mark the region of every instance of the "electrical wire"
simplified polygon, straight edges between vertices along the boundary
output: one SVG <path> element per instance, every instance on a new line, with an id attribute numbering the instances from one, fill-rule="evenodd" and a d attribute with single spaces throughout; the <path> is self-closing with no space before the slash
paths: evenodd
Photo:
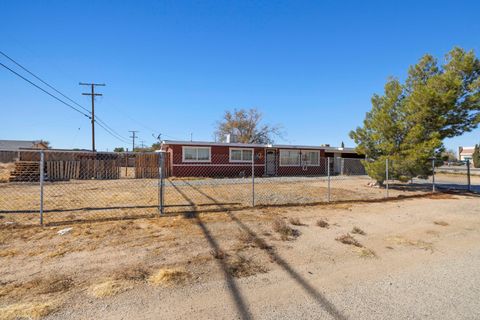
<path id="1" fill-rule="evenodd" d="M 54 95 L 47 91 L 21 75 L 0 62 L 0 65 L 9 71 L 16 75 L 22 79 L 48 95 L 52 97 L 70 108 L 83 115 L 90 119 L 91 119 L 90 115 L 87 114 L 83 112 L 77 108 L 66 102 Z"/>
<path id="2" fill-rule="evenodd" d="M 50 88 L 68 100 L 87 112 L 90 113 L 90 111 L 75 101 L 64 94 L 35 74 L 22 65 L 6 54 L 4 52 L 0 51 L 0 55 L 1 54 L 18 66 L 25 71 Z"/>

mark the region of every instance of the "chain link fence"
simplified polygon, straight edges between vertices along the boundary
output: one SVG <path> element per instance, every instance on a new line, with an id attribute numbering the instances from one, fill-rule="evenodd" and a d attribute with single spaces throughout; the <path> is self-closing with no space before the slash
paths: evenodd
<path id="1" fill-rule="evenodd" d="M 361 159 L 323 157 L 302 162 L 300 166 L 294 164 L 279 166 L 268 176 L 264 175 L 265 164 L 258 160 L 238 161 L 232 164 L 227 155 L 212 155 L 210 163 L 189 163 L 176 166 L 172 175 L 172 163 L 177 163 L 167 152 L 147 152 L 125 153 L 49 150 L 0 151 L 0 214 L 5 223 L 38 224 L 58 224 L 79 221 L 125 219 L 136 217 L 148 217 L 160 214 L 223 210 L 229 210 L 257 206 L 282 205 L 302 205 L 342 201 L 371 200 L 430 192 L 434 184 L 432 180 L 413 179 L 405 184 L 388 178 L 388 161 L 385 165 L 386 179 L 384 186 L 378 186 L 367 176 Z M 445 185 L 442 174 L 437 173 L 435 187 L 441 189 Z M 477 185 L 477 178 L 471 178 L 471 185 Z M 465 178 L 458 175 L 457 180 Z"/>

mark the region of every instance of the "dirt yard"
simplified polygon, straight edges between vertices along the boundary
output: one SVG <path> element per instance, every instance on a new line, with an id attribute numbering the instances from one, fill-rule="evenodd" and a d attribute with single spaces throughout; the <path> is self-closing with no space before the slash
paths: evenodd
<path id="1" fill-rule="evenodd" d="M 278 205 L 322 203 L 328 200 L 328 183 L 325 177 L 308 178 L 294 177 L 284 178 L 256 178 L 255 197 L 252 197 L 252 185 L 250 179 L 199 179 L 167 180 L 165 184 L 165 212 L 169 213 L 195 211 L 210 211 L 251 207 L 253 201 L 258 205 Z M 86 180 L 46 182 L 44 189 L 44 222 L 49 223 L 58 223 L 85 220 L 103 220 L 124 217 L 146 217 L 158 214 L 159 192 L 158 179 L 120 179 L 116 180 Z M 0 214 L 17 213 L 7 218 L 18 223 L 37 224 L 39 220 L 38 214 L 31 214 L 39 211 L 40 203 L 40 189 L 38 183 L 0 183 Z M 330 182 L 331 190 L 330 201 L 344 201 L 381 199 L 386 196 L 386 189 L 369 186 L 372 181 L 364 176 L 341 176 L 332 178 Z M 390 187 L 389 197 L 408 196 L 429 192 L 429 187 L 420 188 L 416 187 L 412 188 L 405 184 Z"/>
<path id="2" fill-rule="evenodd" d="M 390 281 L 390 290 L 400 290 L 402 281 L 394 282 L 404 273 L 426 265 L 431 269 L 442 261 L 463 261 L 467 252 L 476 252 L 480 238 L 480 198 L 436 193 L 436 196 L 371 203 L 324 205 L 305 207 L 288 207 L 178 215 L 150 218 L 85 222 L 43 227 L 12 224 L 4 214 L 0 220 L 0 319 L 33 318 L 45 317 L 49 319 L 185 319 L 240 318 L 244 319 L 313 318 L 355 319 L 360 318 L 448 318 L 451 314 L 428 308 L 428 317 L 419 306 L 408 313 L 397 313 L 402 306 L 408 311 L 419 301 L 430 296 L 426 290 L 420 298 L 412 300 L 410 289 L 403 293 L 404 297 L 393 294 L 370 298 L 371 292 L 359 294 L 371 285 Z M 480 297 L 470 297 L 467 289 L 462 288 L 461 301 L 468 312 L 464 318 L 478 318 L 476 303 Z M 462 278 L 456 265 L 457 270 L 448 276 L 453 280 Z M 468 262 L 480 267 L 479 259 L 468 258 Z M 388 306 L 399 304 L 399 308 L 381 307 L 382 298 Z M 429 284 L 428 290 L 439 291 L 439 287 Z M 362 300 L 352 306 L 346 302 L 358 299 Z M 448 292 L 442 292 L 451 300 Z"/>

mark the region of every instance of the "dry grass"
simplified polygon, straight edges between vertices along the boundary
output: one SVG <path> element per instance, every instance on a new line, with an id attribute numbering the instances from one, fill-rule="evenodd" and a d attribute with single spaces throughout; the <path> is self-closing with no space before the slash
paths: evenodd
<path id="1" fill-rule="evenodd" d="M 230 259 L 227 263 L 227 272 L 234 277 L 240 278 L 242 277 L 246 277 L 254 275 L 258 273 L 265 273 L 269 270 L 267 268 L 257 263 L 253 259 L 240 255 L 236 255 Z"/>
<path id="2" fill-rule="evenodd" d="M 359 242 L 352 236 L 349 233 L 345 234 L 334 239 L 344 244 L 351 245 L 358 247 L 363 247 L 363 245 Z"/>
<path id="3" fill-rule="evenodd" d="M 447 226 L 450 224 L 446 222 L 441 220 L 437 220 L 433 222 L 435 225 L 443 226 Z"/>
<path id="4" fill-rule="evenodd" d="M 299 218 L 289 218 L 289 223 L 296 226 L 303 226 L 306 225 L 302 223 Z"/>
<path id="5" fill-rule="evenodd" d="M 212 249 L 210 252 L 211 255 L 216 259 L 225 259 L 227 256 L 227 254 L 222 250 L 221 249 L 215 250 Z"/>
<path id="6" fill-rule="evenodd" d="M 367 248 L 362 248 L 360 251 L 360 257 L 365 258 L 376 258 L 377 256 L 374 250 Z"/>
<path id="7" fill-rule="evenodd" d="M 399 236 L 394 236 L 396 237 L 391 237 L 387 238 L 387 240 L 396 244 L 406 246 L 410 246 L 425 250 L 427 250 L 433 252 L 434 248 L 433 243 L 422 240 L 412 240 L 404 238 Z"/>
<path id="8" fill-rule="evenodd" d="M 31 302 L 29 303 L 20 303 L 9 305 L 4 307 L 0 307 L 0 320 L 30 319 L 39 319 L 46 316 L 51 313 L 55 310 L 55 303 L 51 302 Z"/>
<path id="9" fill-rule="evenodd" d="M 90 287 L 89 292 L 92 296 L 99 298 L 103 298 L 113 296 L 126 291 L 132 288 L 132 284 L 128 281 L 122 280 L 116 280 L 108 279 L 101 283 L 95 284 Z"/>
<path id="10" fill-rule="evenodd" d="M 191 276 L 188 272 L 184 270 L 176 268 L 171 269 L 167 268 L 161 268 L 148 279 L 151 284 L 156 285 L 170 286 L 184 283 Z"/>
<path id="11" fill-rule="evenodd" d="M 268 245 L 265 240 L 262 239 L 248 232 L 240 230 L 240 232 L 238 236 L 238 240 L 240 241 L 244 248 L 247 247 L 255 247 L 264 250 L 268 250 L 272 249 L 272 246 Z"/>
<path id="12" fill-rule="evenodd" d="M 17 299 L 26 297 L 30 295 L 37 295 L 58 293 L 62 293 L 67 291 L 72 288 L 74 284 L 73 280 L 69 277 L 64 275 L 54 275 L 47 277 L 39 277 L 29 281 L 18 283 L 11 283 L 0 286 L 0 297 L 8 297 Z"/>
<path id="13" fill-rule="evenodd" d="M 148 278 L 150 273 L 148 268 L 145 265 L 141 264 L 139 265 L 129 266 L 125 268 L 120 269 L 113 273 L 112 278 L 115 280 L 138 281 L 144 281 Z"/>
<path id="14" fill-rule="evenodd" d="M 352 230 L 351 233 L 356 234 L 362 235 L 366 235 L 366 232 L 359 228 L 355 226 Z"/>
<path id="15" fill-rule="evenodd" d="M 288 226 L 284 220 L 280 219 L 275 219 L 272 224 L 272 227 L 274 231 L 280 234 L 282 240 L 287 241 L 285 240 L 290 240 L 299 236 L 299 231 Z"/>
<path id="16" fill-rule="evenodd" d="M 316 225 L 322 228 L 327 228 L 329 227 L 329 223 L 326 221 L 322 219 L 318 219 L 320 220 L 317 220 Z"/>
<path id="17" fill-rule="evenodd" d="M 1 251 L 0 252 L 0 257 L 12 257 L 16 255 L 17 255 L 18 251 L 19 250 L 13 249 L 6 249 Z"/>

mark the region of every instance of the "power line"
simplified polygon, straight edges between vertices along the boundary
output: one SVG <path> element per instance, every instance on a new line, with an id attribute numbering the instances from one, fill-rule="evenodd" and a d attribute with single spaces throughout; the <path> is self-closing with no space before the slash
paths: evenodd
<path id="1" fill-rule="evenodd" d="M 85 111 L 90 113 L 90 111 L 75 101 L 64 94 L 35 74 L 22 65 L 6 54 L 4 52 L 0 51 L 0 55 L 1 54 L 18 66 L 25 71 L 50 88 L 59 94 Z"/>
<path id="2" fill-rule="evenodd" d="M 65 98 L 80 108 L 84 110 L 90 115 L 86 116 L 91 120 L 91 112 L 87 109 L 74 100 L 69 97 L 53 86 L 48 83 L 37 75 L 5 53 L 0 50 L 0 54 L 4 56 L 29 74 Z M 96 116 L 95 122 L 101 122 L 104 127 L 102 127 L 105 131 L 119 140 L 124 141 L 129 141 L 117 132 L 110 126 L 98 116 Z M 11 71 L 39 89 L 43 91 L 51 96 L 53 96 L 27 79 L 12 70 L 4 65 L 2 65 Z M 60 100 L 56 97 L 53 98 Z M 65 102 L 60 101 L 64 104 Z"/>
<path id="3" fill-rule="evenodd" d="M 70 104 L 62 100 L 56 96 L 47 91 L 31 81 L 8 67 L 7 66 L 0 62 L 0 65 L 11 72 L 38 89 L 62 103 L 70 108 L 83 115 L 90 119 L 91 119 L 90 115 L 86 114 L 77 108 L 76 108 Z"/>
<path id="4" fill-rule="evenodd" d="M 129 141 L 121 137 L 119 137 L 117 136 L 101 123 L 100 123 L 96 120 L 94 121 L 103 129 L 113 137 L 120 141 L 124 143 L 128 143 Z"/>

